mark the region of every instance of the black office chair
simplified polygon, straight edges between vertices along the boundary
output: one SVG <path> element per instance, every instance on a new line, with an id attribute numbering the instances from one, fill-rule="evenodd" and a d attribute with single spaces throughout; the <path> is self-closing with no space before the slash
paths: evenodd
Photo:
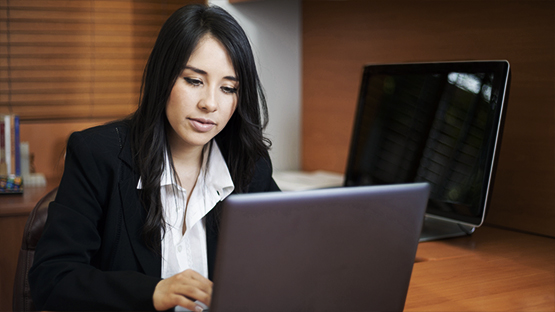
<path id="1" fill-rule="evenodd" d="M 48 212 L 48 206 L 50 202 L 54 200 L 57 193 L 57 187 L 40 199 L 30 214 L 25 226 L 21 248 L 19 254 L 13 291 L 13 311 L 36 311 L 30 293 L 30 289 L 28 281 L 28 272 L 33 263 L 35 250 L 38 241 L 42 234 L 44 225 L 46 221 Z"/>

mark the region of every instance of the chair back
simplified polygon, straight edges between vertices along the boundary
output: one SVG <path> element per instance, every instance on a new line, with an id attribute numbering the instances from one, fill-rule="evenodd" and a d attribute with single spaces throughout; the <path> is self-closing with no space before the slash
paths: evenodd
<path id="1" fill-rule="evenodd" d="M 40 199 L 30 214 L 25 226 L 24 231 L 21 248 L 19 254 L 13 292 L 13 311 L 34 311 L 36 310 L 31 298 L 28 280 L 28 272 L 33 263 L 35 248 L 42 234 L 48 213 L 48 206 L 50 202 L 54 200 L 57 193 L 57 187 Z"/>

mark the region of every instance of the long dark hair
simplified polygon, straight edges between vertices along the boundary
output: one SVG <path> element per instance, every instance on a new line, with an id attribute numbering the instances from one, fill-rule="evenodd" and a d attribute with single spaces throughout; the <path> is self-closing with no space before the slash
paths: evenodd
<path id="1" fill-rule="evenodd" d="M 163 211 L 160 196 L 160 180 L 164 167 L 165 152 L 170 152 L 166 131 L 170 126 L 165 113 L 166 104 L 174 84 L 200 39 L 209 34 L 224 46 L 231 60 L 239 82 L 237 106 L 235 111 L 225 128 L 215 138 L 225 159 L 237 193 L 245 192 L 252 178 L 256 162 L 260 157 L 266 157 L 271 142 L 262 135 L 268 120 L 266 101 L 258 76 L 252 51 L 246 34 L 234 18 L 219 6 L 187 5 L 174 12 L 163 25 L 148 60 L 143 75 L 139 107 L 129 119 L 130 125 L 130 139 L 135 165 L 142 182 L 141 199 L 144 208 L 148 211 L 143 233 L 147 245 L 156 250 L 160 245 L 160 230 L 164 228 Z M 170 156 L 171 168 L 175 175 L 172 161 Z"/>

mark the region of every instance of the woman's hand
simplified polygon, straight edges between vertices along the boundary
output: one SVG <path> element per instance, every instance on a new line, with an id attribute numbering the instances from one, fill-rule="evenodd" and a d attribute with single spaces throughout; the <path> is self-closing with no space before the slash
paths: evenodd
<path id="1" fill-rule="evenodd" d="M 175 275 L 166 279 L 161 280 L 156 286 L 153 296 L 153 303 L 156 310 L 161 311 L 169 309 L 179 305 L 192 311 L 202 311 L 202 307 L 194 303 L 197 300 L 210 307 L 212 292 L 212 282 L 197 272 L 189 269 Z"/>

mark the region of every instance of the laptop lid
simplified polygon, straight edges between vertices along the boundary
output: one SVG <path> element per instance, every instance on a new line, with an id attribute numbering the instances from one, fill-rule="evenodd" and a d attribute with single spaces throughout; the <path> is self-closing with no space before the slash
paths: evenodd
<path id="1" fill-rule="evenodd" d="M 350 187 L 283 193 L 265 193 L 233 195 L 223 202 L 221 227 L 214 278 L 214 291 L 210 311 L 320 311 L 403 310 L 429 192 L 428 183 L 395 185 Z"/>

